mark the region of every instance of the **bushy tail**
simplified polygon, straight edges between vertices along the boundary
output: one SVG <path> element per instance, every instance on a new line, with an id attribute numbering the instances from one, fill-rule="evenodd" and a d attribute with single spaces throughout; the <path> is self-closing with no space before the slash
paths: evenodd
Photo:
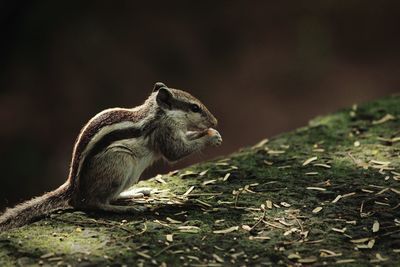
<path id="1" fill-rule="evenodd" d="M 70 198 L 70 186 L 68 182 L 55 190 L 47 193 L 41 196 L 37 197 L 25 202 L 18 205 L 16 207 L 7 209 L 0 217 L 0 232 L 13 228 L 19 227 L 24 225 L 55 210 L 68 208 L 69 206 L 68 202 Z"/>

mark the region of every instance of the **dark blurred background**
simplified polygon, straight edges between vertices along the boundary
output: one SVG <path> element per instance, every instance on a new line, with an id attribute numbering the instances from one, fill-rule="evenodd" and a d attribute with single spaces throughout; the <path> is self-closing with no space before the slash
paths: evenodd
<path id="1" fill-rule="evenodd" d="M 145 177 L 232 152 L 241 147 L 254 144 L 260 140 L 306 124 L 314 116 L 334 111 L 340 108 L 394 93 L 399 90 L 400 74 L 400 1 L 159 1 L 49 1 L 9 1 L 0 3 L 0 99 L 1 147 L 0 209 L 54 188 L 61 184 L 66 178 L 74 140 L 85 122 L 102 109 L 119 106 L 132 107 L 142 103 L 150 92 L 154 82 L 162 81 L 171 87 L 186 89 L 204 102 L 220 121 L 219 129 L 224 137 L 223 146 L 196 155 L 173 167 L 160 162 Z"/>

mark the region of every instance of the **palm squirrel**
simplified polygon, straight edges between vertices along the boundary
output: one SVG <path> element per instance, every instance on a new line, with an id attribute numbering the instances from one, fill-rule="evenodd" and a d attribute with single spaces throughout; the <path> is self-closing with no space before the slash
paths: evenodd
<path id="1" fill-rule="evenodd" d="M 59 209 L 100 210 L 120 213 L 138 211 L 133 205 L 117 205 L 112 203 L 123 196 L 119 195 L 136 183 L 144 170 L 157 160 L 163 158 L 170 162 L 174 162 L 209 145 L 216 146 L 221 145 L 222 139 L 218 131 L 214 129 L 217 124 L 217 120 L 200 101 L 185 91 L 169 88 L 161 82 L 156 82 L 152 92 L 142 105 L 131 109 L 121 108 L 113 108 L 102 111 L 93 117 L 82 129 L 75 143 L 68 177 L 65 183 L 55 190 L 6 210 L 0 217 L 0 227 L 1 231 L 24 225 L 37 218 Z"/>

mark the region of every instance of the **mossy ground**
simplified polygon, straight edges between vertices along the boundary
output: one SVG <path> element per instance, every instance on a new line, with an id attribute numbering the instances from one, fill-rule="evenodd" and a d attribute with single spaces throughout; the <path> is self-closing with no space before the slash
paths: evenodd
<path id="1" fill-rule="evenodd" d="M 102 213 L 60 212 L 27 226 L 0 234 L 0 266 L 29 265 L 56 265 L 89 266 L 102 265 L 117 266 L 122 265 L 189 266 L 264 265 L 339 265 L 354 266 L 377 265 L 394 266 L 400 264 L 400 139 L 400 102 L 400 97 L 394 96 L 349 109 L 330 115 L 314 119 L 309 126 L 277 137 L 263 144 L 245 149 L 228 157 L 197 165 L 178 172 L 141 182 L 138 186 L 158 188 L 158 193 L 136 200 L 149 207 L 149 211 L 132 215 L 118 215 Z M 217 230 L 227 230 L 223 234 Z"/>

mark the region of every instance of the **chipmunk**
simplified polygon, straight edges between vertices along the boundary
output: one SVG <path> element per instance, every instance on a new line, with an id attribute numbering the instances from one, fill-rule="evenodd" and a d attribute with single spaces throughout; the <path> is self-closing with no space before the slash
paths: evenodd
<path id="1" fill-rule="evenodd" d="M 222 138 L 218 131 L 214 129 L 217 125 L 217 120 L 200 101 L 185 91 L 169 88 L 161 82 L 156 82 L 152 92 L 142 105 L 131 109 L 119 108 L 113 108 L 102 111 L 93 117 L 82 129 L 75 143 L 68 177 L 65 183 L 55 190 L 6 210 L 0 217 L 0 231 L 24 225 L 37 218 L 59 209 L 98 210 L 121 213 L 138 211 L 137 207 L 130 205 L 117 205 L 112 203 L 121 198 L 120 194 L 136 183 L 144 170 L 157 160 L 163 158 L 170 162 L 175 162 L 207 146 L 217 146 L 221 144 Z M 124 194 L 123 198 L 130 197 Z"/>

